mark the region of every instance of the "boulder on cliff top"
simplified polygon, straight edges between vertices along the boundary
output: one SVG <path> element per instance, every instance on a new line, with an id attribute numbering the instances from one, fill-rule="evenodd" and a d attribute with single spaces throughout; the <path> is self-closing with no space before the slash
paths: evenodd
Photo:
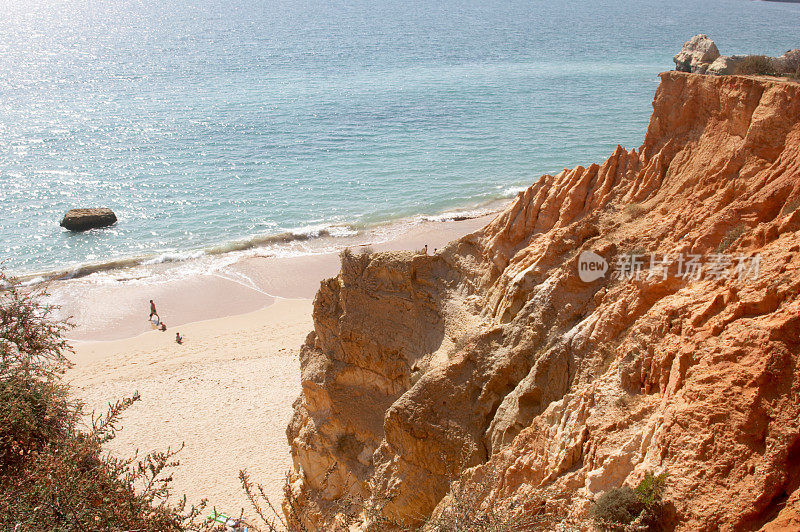
<path id="1" fill-rule="evenodd" d="M 721 55 L 715 44 L 706 34 L 698 34 L 693 37 L 683 45 L 682 50 L 672 58 L 676 65 L 676 70 L 683 72 L 695 72 L 704 73 L 708 66 Z"/>
<path id="2" fill-rule="evenodd" d="M 721 55 L 714 42 L 706 34 L 698 34 L 684 44 L 681 51 L 673 57 L 678 72 L 720 75 L 751 74 L 786 75 L 796 73 L 800 67 L 800 50 L 796 49 L 791 50 L 778 57 L 743 55 L 737 55 L 727 56 Z M 747 61 L 752 61 L 757 58 L 767 67 L 764 72 L 753 72 L 741 71 Z"/>
<path id="3" fill-rule="evenodd" d="M 89 229 L 110 226 L 118 220 L 115 214 L 110 208 L 89 208 L 87 209 L 72 209 L 67 212 L 60 223 L 61 226 L 72 231 L 84 231 Z"/>
<path id="4" fill-rule="evenodd" d="M 704 73 L 716 75 L 731 75 L 736 74 L 740 66 L 745 60 L 747 56 L 741 55 L 735 55 L 731 56 L 720 56 L 711 63 Z"/>

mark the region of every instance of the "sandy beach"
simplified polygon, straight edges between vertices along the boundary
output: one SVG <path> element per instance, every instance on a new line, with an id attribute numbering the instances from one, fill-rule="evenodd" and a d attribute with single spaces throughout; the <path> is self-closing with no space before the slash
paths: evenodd
<path id="1" fill-rule="evenodd" d="M 239 469 L 246 468 L 257 482 L 264 484 L 273 500 L 279 500 L 282 479 L 290 463 L 285 434 L 292 403 L 300 390 L 298 356 L 300 345 L 311 328 L 311 301 L 279 299 L 268 307 L 248 314 L 192 323 L 181 327 L 184 345 L 175 344 L 173 332 L 150 331 L 132 338 L 107 342 L 89 342 L 76 344 L 75 366 L 68 375 L 75 392 L 89 407 L 100 411 L 111 401 L 139 392 L 142 398 L 125 413 L 117 438 L 106 449 L 121 456 L 129 456 L 138 449 L 140 453 L 186 445 L 178 456 L 181 464 L 174 472 L 175 496 L 185 494 L 192 504 L 206 497 L 211 505 L 224 512 L 237 513 L 246 503 L 237 478 Z"/>
<path id="2" fill-rule="evenodd" d="M 274 502 L 279 503 L 284 475 L 291 462 L 284 431 L 291 415 L 291 405 L 300 392 L 299 349 L 312 327 L 312 301 L 321 280 L 337 274 L 339 263 L 338 253 L 323 253 L 290 257 L 262 256 L 257 253 L 231 260 L 208 272 L 201 261 L 189 266 L 192 275 L 171 274 L 188 265 L 158 265 L 147 271 L 116 272 L 114 281 L 93 282 L 92 276 L 53 284 L 53 298 L 73 320 L 74 367 L 66 374 L 75 394 L 91 410 L 102 411 L 111 402 L 139 391 L 142 398 L 125 413 L 118 436 L 107 449 L 122 456 L 186 445 L 178 456 L 182 464 L 174 471 L 174 492 L 176 500 L 185 493 L 191 504 L 205 498 L 219 511 L 237 513 L 248 505 L 238 481 L 239 469 L 248 469 L 254 481 L 262 484 Z M 367 243 L 376 251 L 418 249 L 427 244 L 430 251 L 485 225 L 494 215 L 459 221 L 417 223 L 386 241 L 349 242 L 353 247 Z M 154 300 L 168 331 L 156 331 L 147 320 L 149 298 Z M 182 346 L 174 342 L 176 331 L 186 339 Z"/>

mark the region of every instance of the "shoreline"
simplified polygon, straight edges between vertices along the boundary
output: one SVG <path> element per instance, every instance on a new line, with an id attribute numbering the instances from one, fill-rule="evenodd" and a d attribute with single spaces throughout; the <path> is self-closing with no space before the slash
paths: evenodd
<path id="1" fill-rule="evenodd" d="M 427 244 L 431 253 L 448 242 L 485 226 L 500 210 L 496 209 L 489 213 L 474 217 L 461 217 L 455 220 L 415 220 L 374 229 L 370 232 L 347 237 L 321 238 L 302 243 L 304 247 L 291 249 L 253 248 L 244 252 L 231 252 L 211 256 L 205 255 L 181 261 L 138 265 L 66 280 L 53 281 L 48 284 L 48 301 L 58 306 L 57 318 L 71 318 L 74 328 L 65 335 L 71 341 L 109 341 L 133 337 L 154 329 L 148 320 L 150 298 L 155 301 L 159 315 L 170 332 L 189 323 L 243 314 L 268 307 L 278 299 L 312 299 L 322 280 L 337 275 L 339 267 L 339 253 L 346 248 L 370 247 L 376 251 L 420 249 Z"/>
<path id="2" fill-rule="evenodd" d="M 502 195 L 483 202 L 445 210 L 435 214 L 418 214 L 370 224 L 364 226 L 357 223 L 322 223 L 289 229 L 276 233 L 255 234 L 197 248 L 156 250 L 139 255 L 114 257 L 107 260 L 84 262 L 41 270 L 22 272 L 8 272 L 24 286 L 30 286 L 78 279 L 95 274 L 163 264 L 179 263 L 205 257 L 216 257 L 231 254 L 261 251 L 278 255 L 289 254 L 306 254 L 305 249 L 340 247 L 342 242 L 373 237 L 384 234 L 401 233 L 409 226 L 420 223 L 470 220 L 498 213 L 526 187 L 508 187 Z"/>

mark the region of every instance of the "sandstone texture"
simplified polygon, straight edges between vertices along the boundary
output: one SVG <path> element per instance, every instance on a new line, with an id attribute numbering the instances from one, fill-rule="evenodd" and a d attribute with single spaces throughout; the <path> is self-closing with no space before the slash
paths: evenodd
<path id="1" fill-rule="evenodd" d="M 800 49 L 793 49 L 777 57 L 739 55 L 725 56 L 720 54 L 714 42 L 706 34 L 698 34 L 684 44 L 681 51 L 673 57 L 677 71 L 682 72 L 719 75 L 731 75 L 738 74 L 740 66 L 750 57 L 758 57 L 764 59 L 772 73 L 779 75 L 791 75 L 797 73 L 800 66 Z"/>
<path id="2" fill-rule="evenodd" d="M 61 226 L 72 231 L 81 231 L 113 225 L 118 220 L 115 214 L 110 208 L 89 208 L 87 209 L 72 209 L 67 212 L 60 223 Z"/>
<path id="3" fill-rule="evenodd" d="M 663 529 L 687 531 L 796 530 L 800 519 L 800 112 L 800 83 L 735 76 L 717 77 L 671 72 L 662 74 L 644 144 L 637 150 L 616 149 L 606 162 L 543 176 L 484 229 L 453 242 L 433 256 L 409 253 L 343 254 L 341 274 L 323 283 L 314 302 L 314 327 L 301 350 L 302 386 L 287 433 L 294 463 L 284 508 L 290 521 L 309 530 L 356 529 L 388 530 L 431 523 L 463 507 L 463 493 L 471 494 L 470 507 L 487 516 L 497 511 L 530 524 L 525 530 L 588 529 L 588 512 L 602 492 L 624 485 L 636 485 L 646 472 L 667 473 Z M 610 262 L 608 274 L 588 283 L 579 278 L 579 256 L 589 250 Z M 704 269 L 696 276 L 676 261 L 696 254 Z M 625 257 L 639 257 L 645 265 L 636 275 L 625 276 Z M 725 275 L 708 275 L 721 260 L 730 259 Z M 664 273 L 654 257 L 675 257 Z"/>

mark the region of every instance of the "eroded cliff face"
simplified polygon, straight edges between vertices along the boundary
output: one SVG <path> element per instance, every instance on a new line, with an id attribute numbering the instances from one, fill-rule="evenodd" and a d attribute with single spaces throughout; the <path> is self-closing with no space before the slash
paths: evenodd
<path id="1" fill-rule="evenodd" d="M 662 74 L 646 139 L 638 151 L 618 148 L 606 162 L 542 177 L 484 229 L 450 244 L 436 255 L 385 253 L 344 257 L 341 275 L 323 283 L 315 301 L 315 328 L 302 348 L 302 393 L 287 431 L 295 464 L 291 485 L 295 510 L 309 528 L 414 526 L 447 512 L 453 500 L 451 488 L 473 494 L 475 506 L 517 517 L 538 515 L 543 530 L 565 519 L 583 519 L 597 495 L 623 484 L 635 485 L 645 471 L 668 472 L 666 528 L 684 530 L 798 529 L 800 510 L 800 207 L 800 84 L 742 77 L 712 77 L 673 72 Z M 732 260 L 726 277 L 680 275 L 675 261 L 665 275 L 648 261 L 652 258 L 701 256 L 707 273 L 713 261 Z M 592 251 L 624 270 L 586 283 L 578 275 L 581 252 Z M 637 278 L 626 278 L 624 257 L 639 256 L 644 266 Z"/>

